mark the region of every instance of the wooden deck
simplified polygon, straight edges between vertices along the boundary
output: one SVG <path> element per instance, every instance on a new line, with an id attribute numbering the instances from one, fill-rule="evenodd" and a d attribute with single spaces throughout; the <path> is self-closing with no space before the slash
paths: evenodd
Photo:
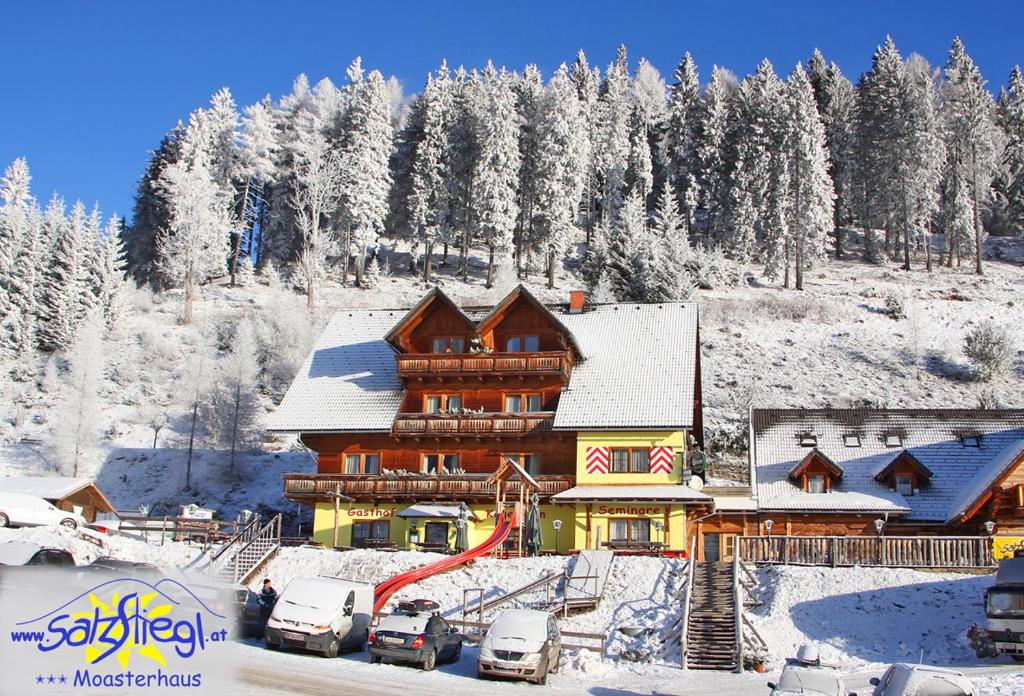
<path id="1" fill-rule="evenodd" d="M 499 436 L 551 431 L 554 419 L 554 412 L 526 412 L 514 414 L 504 413 L 430 414 L 417 413 L 397 415 L 391 433 L 396 436 L 443 436 L 482 435 Z"/>
<path id="2" fill-rule="evenodd" d="M 812 565 L 837 567 L 846 566 L 867 566 L 921 568 L 991 568 L 995 566 L 991 539 L 987 537 L 954 537 L 840 536 L 745 536 L 738 539 L 738 553 L 743 561 L 764 564 Z"/>
<path id="3" fill-rule="evenodd" d="M 568 378 L 572 364 L 570 351 L 550 351 L 526 353 L 469 353 L 465 354 L 443 353 L 396 354 L 398 377 L 403 378 L 416 378 L 465 376 L 518 375 L 528 374 L 557 376 L 564 380 Z"/>

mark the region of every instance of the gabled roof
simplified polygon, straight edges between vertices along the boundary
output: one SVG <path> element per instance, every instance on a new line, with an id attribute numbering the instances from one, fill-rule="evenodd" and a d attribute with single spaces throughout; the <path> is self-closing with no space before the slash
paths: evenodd
<path id="1" fill-rule="evenodd" d="M 105 506 L 104 511 L 111 512 L 116 510 L 92 479 L 57 476 L 11 476 L 0 480 L 0 491 L 5 492 L 26 494 L 52 501 L 62 500 L 84 489 L 92 487 L 95 494 Z"/>
<path id="2" fill-rule="evenodd" d="M 529 303 L 563 333 L 567 342 L 574 352 L 578 361 L 583 361 L 586 357 L 571 330 L 553 314 L 551 310 L 520 284 L 507 295 L 484 316 L 480 319 L 476 327 L 477 334 L 482 334 L 492 329 L 500 320 L 505 310 L 517 301 L 523 300 Z"/>
<path id="3" fill-rule="evenodd" d="M 843 473 L 843 468 L 837 464 L 829 457 L 815 447 L 810 450 L 805 457 L 792 468 L 789 474 L 790 479 L 796 479 L 803 475 L 812 464 L 817 463 L 824 465 L 835 478 L 841 478 Z"/>
<path id="4" fill-rule="evenodd" d="M 933 472 L 924 465 L 913 453 L 905 449 L 895 456 L 889 463 L 879 470 L 875 476 L 875 480 L 881 482 L 886 482 L 898 465 L 904 464 L 913 470 L 926 482 L 932 477 Z"/>
<path id="5" fill-rule="evenodd" d="M 751 413 L 751 459 L 760 509 L 774 509 L 846 512 L 904 512 L 907 521 L 947 522 L 969 513 L 1013 464 L 1016 457 L 1024 456 L 1024 409 L 995 410 L 943 409 L 753 409 Z M 829 494 L 810 494 L 799 489 L 789 478 L 789 471 L 806 456 L 806 449 L 799 446 L 797 434 L 810 431 L 817 435 L 817 448 L 844 469 L 844 475 Z M 905 451 L 931 474 L 929 485 L 904 498 L 875 477 Z M 884 435 L 899 432 L 902 444 L 899 449 L 886 445 Z M 961 437 L 963 433 L 980 434 L 979 446 L 966 446 Z M 843 435 L 858 434 L 859 446 L 845 446 Z"/>
<path id="6" fill-rule="evenodd" d="M 435 286 L 411 309 L 394 325 L 383 339 L 400 351 L 404 349 L 397 342 L 397 338 L 404 328 L 413 322 L 433 304 L 440 303 L 450 309 L 465 322 L 467 329 L 475 334 L 476 330 L 476 325 L 455 302 L 444 293 L 439 287 Z"/>

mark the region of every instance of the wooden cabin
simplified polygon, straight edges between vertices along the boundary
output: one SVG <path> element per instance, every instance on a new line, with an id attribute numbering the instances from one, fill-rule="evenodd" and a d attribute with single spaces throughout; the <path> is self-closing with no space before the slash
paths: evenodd
<path id="1" fill-rule="evenodd" d="M 14 476 L 0 479 L 0 491 L 25 494 L 45 499 L 58 508 L 70 512 L 79 512 L 90 524 L 98 519 L 108 519 L 116 515 L 114 507 L 91 479 L 54 476 Z"/>

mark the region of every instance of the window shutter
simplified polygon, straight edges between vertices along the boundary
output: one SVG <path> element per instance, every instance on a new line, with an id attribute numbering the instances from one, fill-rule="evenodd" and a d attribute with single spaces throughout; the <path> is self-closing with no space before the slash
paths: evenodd
<path id="1" fill-rule="evenodd" d="M 671 474 L 673 466 L 673 447 L 661 446 L 650 448 L 650 473 L 664 473 Z"/>
<path id="2" fill-rule="evenodd" d="M 586 450 L 586 472 L 589 474 L 607 474 L 609 469 L 609 448 L 605 447 L 588 447 Z"/>

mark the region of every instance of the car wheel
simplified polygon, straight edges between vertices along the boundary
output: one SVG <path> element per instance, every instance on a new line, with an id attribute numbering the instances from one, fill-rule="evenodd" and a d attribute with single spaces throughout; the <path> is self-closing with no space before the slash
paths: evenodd
<path id="1" fill-rule="evenodd" d="M 459 662 L 461 658 L 462 643 L 461 642 L 457 643 L 453 652 L 452 656 L 449 661 L 450 663 L 454 664 Z"/>
<path id="2" fill-rule="evenodd" d="M 264 642 L 265 648 L 269 650 L 279 650 L 279 646 L 265 639 Z"/>
<path id="3" fill-rule="evenodd" d="M 363 652 L 367 650 L 369 633 L 368 628 L 365 632 L 363 637 L 359 644 L 357 645 L 356 652 Z"/>
<path id="4" fill-rule="evenodd" d="M 64 527 L 70 530 L 74 530 L 77 529 L 78 525 L 76 521 L 72 519 L 68 518 L 61 521 L 60 526 Z"/>
<path id="5" fill-rule="evenodd" d="M 557 673 L 560 663 L 560 650 L 556 655 L 555 659 L 554 664 L 550 669 L 550 673 Z"/>
<path id="6" fill-rule="evenodd" d="M 426 671 L 431 671 L 435 669 L 436 665 L 437 654 L 435 650 L 429 651 L 421 664 L 422 669 Z"/>
<path id="7" fill-rule="evenodd" d="M 371 656 L 370 660 L 371 664 L 381 664 L 383 658 L 379 656 Z"/>
<path id="8" fill-rule="evenodd" d="M 537 685 L 546 685 L 547 682 L 548 670 L 546 666 L 540 676 L 536 680 Z"/>
<path id="9" fill-rule="evenodd" d="M 338 656 L 340 647 L 340 642 L 335 636 L 332 640 L 328 647 L 320 653 L 326 658 L 334 658 Z"/>
<path id="10" fill-rule="evenodd" d="M 8 516 L 4 513 L 0 513 L 0 528 L 5 528 L 9 526 L 10 522 Z"/>

